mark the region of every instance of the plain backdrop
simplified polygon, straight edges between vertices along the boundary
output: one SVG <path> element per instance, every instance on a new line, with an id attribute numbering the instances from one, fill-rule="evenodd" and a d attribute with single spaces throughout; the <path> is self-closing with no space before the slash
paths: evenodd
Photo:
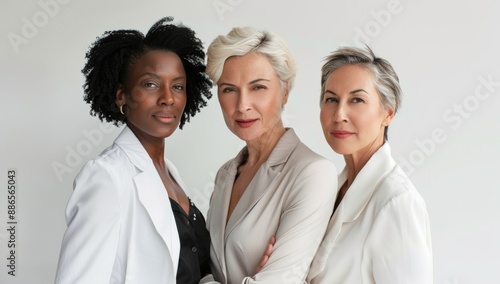
<path id="1" fill-rule="evenodd" d="M 434 259 L 434 282 L 440 284 L 497 283 L 500 249 L 500 195 L 498 183 L 500 151 L 500 54 L 500 2 L 491 0 L 465 1 L 396 0 L 350 1 L 177 0 L 117 1 L 40 0 L 36 1 L 3 1 L 0 5 L 0 106 L 0 283 L 53 284 L 61 241 L 65 228 L 64 210 L 71 193 L 73 180 L 83 164 L 112 143 L 120 129 L 100 122 L 89 114 L 89 107 L 82 99 L 84 55 L 91 43 L 106 30 L 135 29 L 145 32 L 161 17 L 170 16 L 194 29 L 207 47 L 215 36 L 226 33 L 234 26 L 252 26 L 277 32 L 286 39 L 298 64 L 296 84 L 283 114 L 285 125 L 294 129 L 306 145 L 336 163 L 339 172 L 343 167 L 343 159 L 332 151 L 324 140 L 319 121 L 320 68 L 324 57 L 339 46 L 369 44 L 377 55 L 390 61 L 399 75 L 404 93 L 403 104 L 390 127 L 389 137 L 394 157 L 403 167 L 427 203 L 431 223 Z M 185 128 L 167 139 L 166 154 L 176 165 L 189 189 L 189 194 L 199 207 L 206 213 L 215 175 L 220 166 L 239 151 L 243 144 L 227 130 L 215 95 L 208 104 Z M 9 245 L 7 190 L 9 169 L 16 169 L 16 276 L 9 275 Z"/>

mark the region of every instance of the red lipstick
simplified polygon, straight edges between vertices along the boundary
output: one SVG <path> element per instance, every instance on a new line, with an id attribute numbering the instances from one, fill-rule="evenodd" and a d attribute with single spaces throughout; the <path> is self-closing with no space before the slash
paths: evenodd
<path id="1" fill-rule="evenodd" d="M 257 120 L 258 119 L 238 119 L 236 121 L 239 126 L 243 128 L 248 128 L 252 126 Z"/>
<path id="2" fill-rule="evenodd" d="M 354 134 L 353 132 L 346 131 L 342 131 L 341 130 L 337 131 L 334 131 L 330 133 L 336 138 L 342 139 L 347 138 Z"/>

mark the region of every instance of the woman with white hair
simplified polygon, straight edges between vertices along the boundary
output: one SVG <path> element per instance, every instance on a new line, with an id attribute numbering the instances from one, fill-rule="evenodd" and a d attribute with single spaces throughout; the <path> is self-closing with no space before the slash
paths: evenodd
<path id="1" fill-rule="evenodd" d="M 207 74 L 217 85 L 217 92 L 225 122 L 230 131 L 247 144 L 240 153 L 221 167 L 216 177 L 214 191 L 211 198 L 207 221 L 212 240 L 211 249 L 212 271 L 214 279 L 222 283 L 303 283 L 313 257 L 325 232 L 334 203 L 337 180 L 333 163 L 313 152 L 299 140 L 293 129 L 284 127 L 281 117 L 282 110 L 288 99 L 296 73 L 295 65 L 287 45 L 277 34 L 247 27 L 234 29 L 226 35 L 217 37 L 208 48 Z M 260 259 L 269 242 L 275 236 L 273 252 L 263 267 L 258 269 Z"/>

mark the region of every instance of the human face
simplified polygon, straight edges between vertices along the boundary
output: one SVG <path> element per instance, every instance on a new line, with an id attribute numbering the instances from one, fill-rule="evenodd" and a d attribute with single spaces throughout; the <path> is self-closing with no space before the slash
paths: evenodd
<path id="1" fill-rule="evenodd" d="M 175 53 L 161 50 L 154 50 L 148 52 L 139 58 L 132 67 L 127 77 L 126 86 L 122 86 L 118 89 L 116 102 L 118 106 L 122 105 L 127 117 L 127 124 L 141 141 L 144 139 L 158 138 L 163 139 L 169 136 L 175 131 L 179 124 L 186 102 L 186 77 L 183 65 L 180 59 Z"/>
<path id="2" fill-rule="evenodd" d="M 324 97 L 321 103 L 321 109 L 320 118 L 324 134 L 327 141 L 333 150 L 338 153 L 344 155 L 359 154 L 365 156 L 373 154 L 384 142 L 384 128 L 391 122 L 394 112 L 390 109 L 384 109 L 381 103 L 380 96 L 374 84 L 373 77 L 369 70 L 359 65 L 351 65 L 343 66 L 337 69 L 330 74 L 325 83 L 325 90 Z"/>
<path id="3" fill-rule="evenodd" d="M 225 62 L 222 74 L 218 82 L 218 97 L 226 124 L 231 131 L 242 140 L 248 142 L 271 133 L 277 127 L 283 127 L 281 120 L 281 111 L 282 107 L 287 101 L 288 93 L 285 88 L 282 88 L 280 81 L 266 55 L 251 52 L 243 56 L 235 56 L 228 58 Z"/>

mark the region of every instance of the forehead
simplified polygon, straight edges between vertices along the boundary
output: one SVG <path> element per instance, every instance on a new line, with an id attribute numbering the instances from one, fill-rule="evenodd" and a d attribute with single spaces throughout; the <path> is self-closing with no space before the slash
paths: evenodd
<path id="1" fill-rule="evenodd" d="M 328 89 L 332 88 L 337 89 L 367 88 L 371 89 L 375 89 L 374 78 L 370 70 L 363 66 L 358 64 L 349 64 L 338 68 L 331 72 L 327 79 L 324 86 Z"/>
<path id="2" fill-rule="evenodd" d="M 273 77 L 277 77 L 274 69 L 272 65 L 267 56 L 254 52 L 252 52 L 242 56 L 234 56 L 230 57 L 225 61 L 223 71 L 219 82 L 226 80 L 241 78 L 242 79 L 250 79 L 259 77 L 268 78 Z"/>
<path id="3" fill-rule="evenodd" d="M 147 52 L 138 58 L 135 63 L 132 67 L 132 72 L 140 72 L 144 70 L 154 72 L 152 71 L 167 70 L 175 70 L 184 73 L 184 70 L 182 62 L 179 56 L 175 53 L 171 51 L 159 50 L 152 50 Z"/>

